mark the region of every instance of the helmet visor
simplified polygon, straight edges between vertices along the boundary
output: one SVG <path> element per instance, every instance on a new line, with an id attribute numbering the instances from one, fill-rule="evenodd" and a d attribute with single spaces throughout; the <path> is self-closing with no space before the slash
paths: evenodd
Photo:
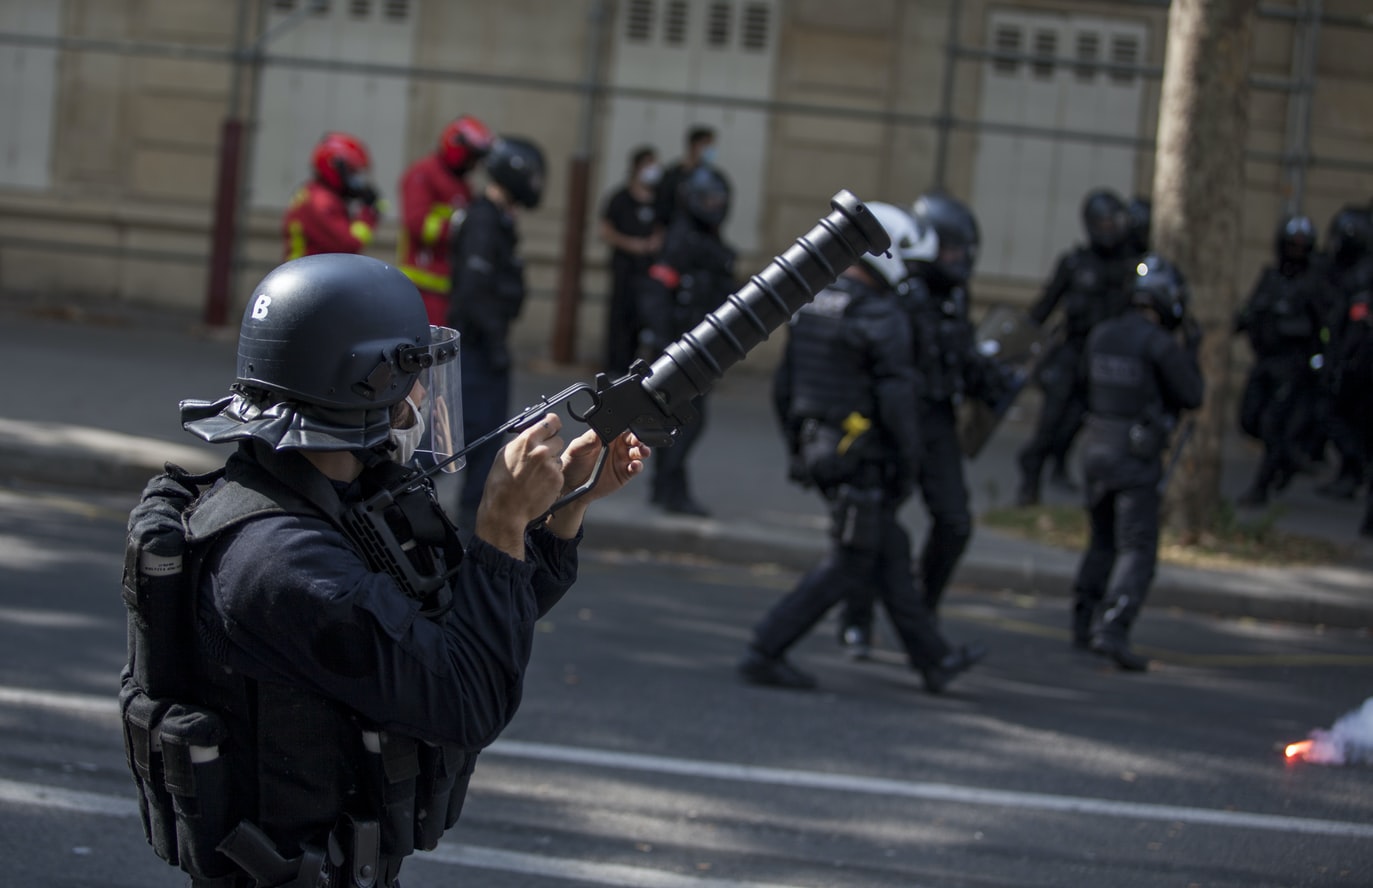
<path id="1" fill-rule="evenodd" d="M 415 454 L 415 465 L 422 470 L 428 470 L 461 452 L 464 446 L 461 395 L 461 363 L 459 359 L 459 333 L 451 328 L 430 326 L 431 340 L 428 352 L 433 361 L 419 373 L 411 397 L 419 408 L 425 431 Z M 442 472 L 454 473 L 463 468 L 466 458 L 443 464 Z"/>

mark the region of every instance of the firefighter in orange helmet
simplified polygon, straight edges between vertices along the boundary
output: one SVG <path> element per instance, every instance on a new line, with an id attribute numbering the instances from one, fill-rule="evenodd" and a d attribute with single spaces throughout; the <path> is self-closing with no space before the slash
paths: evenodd
<path id="1" fill-rule="evenodd" d="M 463 115 L 447 125 L 441 134 L 437 150 L 417 160 L 405 172 L 400 180 L 401 228 L 398 246 L 400 268 L 420 290 L 432 324 L 443 325 L 448 311 L 450 284 L 449 249 L 450 227 L 473 198 L 466 176 L 489 151 L 493 141 L 492 133 L 481 121 L 469 115 Z"/>
<path id="2" fill-rule="evenodd" d="M 369 177 L 370 155 L 364 143 L 350 134 L 330 131 L 322 137 L 312 152 L 312 179 L 295 192 L 283 218 L 284 258 L 289 260 L 320 253 L 361 253 L 372 240 L 379 217 L 378 194 Z"/>

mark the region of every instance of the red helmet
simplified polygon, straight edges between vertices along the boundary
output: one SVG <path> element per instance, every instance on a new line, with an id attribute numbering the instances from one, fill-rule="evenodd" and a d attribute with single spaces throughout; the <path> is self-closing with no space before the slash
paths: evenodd
<path id="1" fill-rule="evenodd" d="M 440 138 L 439 151 L 442 159 L 447 166 L 458 172 L 466 172 L 474 164 L 488 153 L 492 145 L 493 137 L 489 129 L 478 119 L 469 115 L 464 115 L 449 123 L 444 129 Z"/>
<path id="2" fill-rule="evenodd" d="M 341 193 L 345 191 L 350 177 L 370 168 L 370 156 L 364 142 L 349 134 L 340 132 L 329 132 L 324 135 L 314 149 L 312 156 L 312 167 L 322 183 Z"/>

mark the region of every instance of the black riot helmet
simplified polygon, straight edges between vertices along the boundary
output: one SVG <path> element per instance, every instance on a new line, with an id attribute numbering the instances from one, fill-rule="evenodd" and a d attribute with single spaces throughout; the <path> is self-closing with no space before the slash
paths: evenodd
<path id="1" fill-rule="evenodd" d="M 1126 209 L 1127 226 L 1126 239 L 1127 248 L 1134 254 L 1146 254 L 1150 248 L 1152 209 L 1151 200 L 1140 196 L 1136 196 L 1128 202 Z"/>
<path id="2" fill-rule="evenodd" d="M 1174 264 L 1152 252 L 1142 257 L 1137 265 L 1132 290 L 1132 304 L 1153 309 L 1159 315 L 1161 325 L 1170 331 L 1176 329 L 1185 315 L 1190 299 L 1190 292 L 1184 277 Z"/>
<path id="3" fill-rule="evenodd" d="M 452 417 L 434 415 L 434 409 L 451 411 L 457 393 L 458 343 L 455 330 L 430 326 L 420 293 L 403 273 L 383 261 L 357 254 L 317 254 L 286 262 L 269 273 L 254 289 L 244 312 L 239 335 L 234 395 L 214 402 L 182 401 L 183 427 L 204 440 L 220 443 L 256 438 L 277 449 L 362 451 L 387 443 L 391 433 L 393 408 L 407 401 L 428 416 L 428 427 L 436 433 L 435 451 L 456 452 L 447 436 Z"/>
<path id="4" fill-rule="evenodd" d="M 1346 206 L 1337 212 L 1331 219 L 1328 227 L 1326 248 L 1333 261 L 1342 266 L 1349 266 L 1368 253 L 1373 239 L 1373 221 L 1367 208 L 1354 206 Z"/>
<path id="5" fill-rule="evenodd" d="M 540 203 L 545 179 L 545 161 L 541 150 L 534 142 L 518 137 L 502 137 L 495 141 L 485 159 L 485 168 L 491 179 L 507 191 L 515 202 L 530 209 L 536 208 Z"/>
<path id="6" fill-rule="evenodd" d="M 1274 236 L 1274 254 L 1278 265 L 1288 267 L 1303 267 L 1307 265 L 1315 248 L 1317 236 L 1314 223 L 1309 217 L 1302 215 L 1288 215 L 1281 220 Z"/>
<path id="7" fill-rule="evenodd" d="M 698 224 L 709 229 L 717 228 L 726 220 L 730 209 L 731 188 L 724 176 L 712 167 L 702 164 L 693 169 L 682 183 L 680 193 L 683 207 L 689 216 Z"/>
<path id="8" fill-rule="evenodd" d="M 1128 217 L 1125 203 L 1117 193 L 1109 189 L 1099 188 L 1089 192 L 1084 199 L 1081 212 L 1085 232 L 1092 250 L 1102 253 L 1113 253 L 1126 243 L 1128 224 Z"/>
<path id="9" fill-rule="evenodd" d="M 975 216 L 963 202 L 941 192 L 931 192 L 920 196 L 914 202 L 911 212 L 920 230 L 933 230 L 938 240 L 938 252 L 928 264 L 924 275 L 931 284 L 937 286 L 960 286 L 968 283 L 975 265 L 980 244 L 980 232 Z"/>

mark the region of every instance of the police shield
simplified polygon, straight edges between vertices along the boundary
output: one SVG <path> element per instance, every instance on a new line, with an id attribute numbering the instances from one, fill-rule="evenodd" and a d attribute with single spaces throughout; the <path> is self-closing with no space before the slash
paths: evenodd
<path id="1" fill-rule="evenodd" d="M 959 434 L 961 449 L 967 458 L 977 457 L 1003 418 L 1032 377 L 1036 365 L 1047 348 L 1047 336 L 1044 330 L 1033 322 L 1023 311 L 1005 306 L 997 306 L 990 309 L 978 326 L 975 335 L 975 343 L 979 353 L 1000 365 L 1007 374 L 1009 384 L 1005 394 L 995 406 L 971 399 L 962 402 L 959 417 Z"/>

